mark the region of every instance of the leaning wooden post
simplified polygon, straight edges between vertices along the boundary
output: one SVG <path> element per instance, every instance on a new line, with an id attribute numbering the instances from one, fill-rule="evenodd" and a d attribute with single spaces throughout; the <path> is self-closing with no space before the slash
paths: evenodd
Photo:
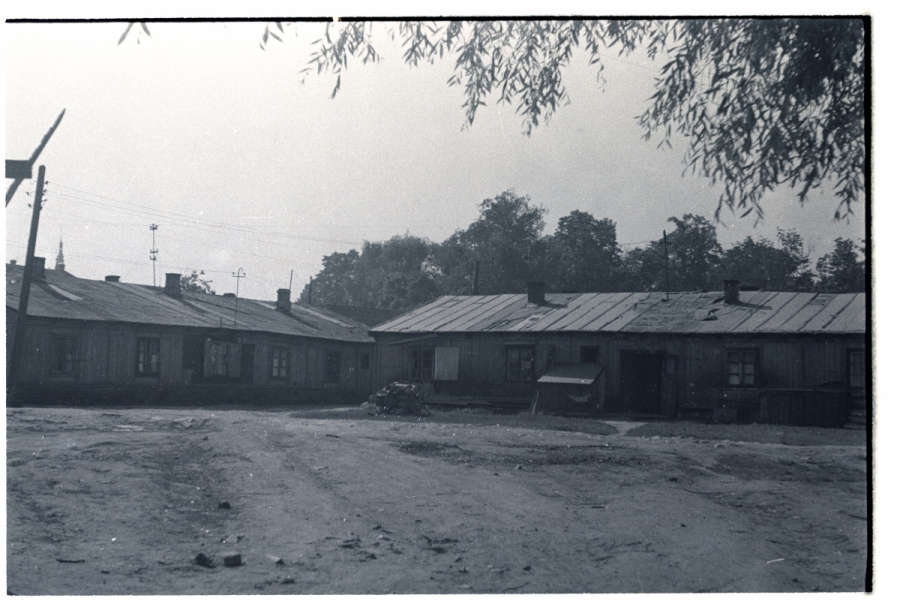
<path id="1" fill-rule="evenodd" d="M 41 165 L 39 169 L 37 185 L 33 207 L 33 211 L 25 264 L 20 291 L 19 305 L 12 349 L 7 366 L 7 381 L 8 399 L 11 390 L 15 388 L 20 366 L 24 329 L 27 319 L 27 311 L 34 268 L 34 256 L 44 189 L 45 171 L 45 166 Z"/>

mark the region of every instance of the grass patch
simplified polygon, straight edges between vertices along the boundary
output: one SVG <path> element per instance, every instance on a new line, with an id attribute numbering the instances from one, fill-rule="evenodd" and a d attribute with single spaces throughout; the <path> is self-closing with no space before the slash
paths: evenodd
<path id="1" fill-rule="evenodd" d="M 641 437 L 687 437 L 708 440 L 724 440 L 805 446 L 823 446 L 828 445 L 851 446 L 865 446 L 866 436 L 863 430 L 765 425 L 759 424 L 735 425 L 713 424 L 683 421 L 654 421 L 629 431 L 625 435 Z"/>

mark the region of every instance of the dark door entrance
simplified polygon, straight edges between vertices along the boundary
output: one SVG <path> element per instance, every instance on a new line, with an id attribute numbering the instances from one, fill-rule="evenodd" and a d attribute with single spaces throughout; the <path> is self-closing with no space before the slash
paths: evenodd
<path id="1" fill-rule="evenodd" d="M 240 370 L 241 382 L 247 384 L 253 384 L 253 377 L 255 361 L 255 344 L 241 344 L 241 359 Z"/>
<path id="2" fill-rule="evenodd" d="M 183 351 L 182 364 L 183 368 L 192 371 L 186 381 L 197 383 L 202 380 L 204 373 L 205 345 L 205 338 L 201 336 L 188 335 L 183 338 Z"/>
<path id="3" fill-rule="evenodd" d="M 678 387 L 677 383 L 678 365 L 678 356 L 674 355 L 664 354 L 661 374 L 661 394 L 660 401 L 662 414 L 668 417 L 677 417 L 678 399 Z"/>
<path id="4" fill-rule="evenodd" d="M 661 398 L 662 372 L 665 361 L 665 354 L 622 350 L 620 354 L 620 391 L 622 410 L 628 412 L 652 415 L 660 415 L 662 404 Z"/>

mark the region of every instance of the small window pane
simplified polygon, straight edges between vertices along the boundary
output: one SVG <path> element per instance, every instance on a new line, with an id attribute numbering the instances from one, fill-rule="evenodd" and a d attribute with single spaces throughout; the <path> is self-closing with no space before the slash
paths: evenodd
<path id="1" fill-rule="evenodd" d="M 288 374 L 289 352 L 288 348 L 282 347 L 274 347 L 272 350 L 272 370 L 271 374 L 273 378 L 286 379 Z"/>
<path id="2" fill-rule="evenodd" d="M 160 344 L 159 339 L 151 338 L 137 338 L 137 354 L 136 371 L 138 376 L 159 376 L 159 358 Z"/>
<path id="3" fill-rule="evenodd" d="M 755 350 L 741 350 L 739 351 L 727 352 L 726 359 L 727 364 L 726 369 L 726 382 L 728 385 L 741 386 L 755 385 L 756 377 L 756 366 L 757 354 Z"/>
<path id="4" fill-rule="evenodd" d="M 507 379 L 512 381 L 533 380 L 532 370 L 533 366 L 533 348 L 507 348 Z"/>

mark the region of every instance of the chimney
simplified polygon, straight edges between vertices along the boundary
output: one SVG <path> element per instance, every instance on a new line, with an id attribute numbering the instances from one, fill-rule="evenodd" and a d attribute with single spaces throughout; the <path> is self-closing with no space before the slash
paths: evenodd
<path id="1" fill-rule="evenodd" d="M 166 279 L 164 289 L 164 294 L 173 298 L 181 298 L 181 286 L 180 282 L 181 278 L 181 274 L 175 273 L 166 273 Z"/>
<path id="2" fill-rule="evenodd" d="M 236 298 L 236 293 L 232 292 L 227 292 L 229 293 L 225 293 L 221 296 L 226 297 Z"/>
<path id="3" fill-rule="evenodd" d="M 545 290 L 546 286 L 544 282 L 535 281 L 535 282 L 527 282 L 528 300 L 529 303 L 540 305 L 545 303 Z"/>
<path id="4" fill-rule="evenodd" d="M 46 261 L 44 257 L 36 257 L 32 257 L 34 262 L 33 271 L 33 276 L 32 276 L 35 281 L 39 281 L 43 282 L 46 281 L 45 270 L 45 263 Z"/>
<path id="5" fill-rule="evenodd" d="M 291 309 L 291 289 L 277 289 L 277 296 L 276 309 L 285 313 L 290 313 Z"/>
<path id="6" fill-rule="evenodd" d="M 739 280 L 724 280 L 724 302 L 727 304 L 738 304 L 740 301 L 739 284 Z"/>
<path id="7" fill-rule="evenodd" d="M 119 282 L 121 276 L 117 275 L 106 275 L 103 281 L 115 283 Z"/>

